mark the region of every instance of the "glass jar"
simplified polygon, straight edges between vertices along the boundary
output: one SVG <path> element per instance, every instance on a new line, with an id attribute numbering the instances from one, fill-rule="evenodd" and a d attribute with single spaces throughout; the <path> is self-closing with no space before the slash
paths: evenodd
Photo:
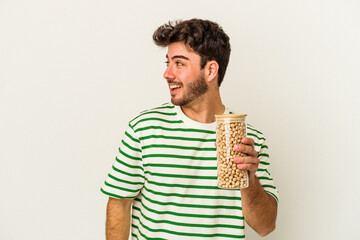
<path id="1" fill-rule="evenodd" d="M 246 114 L 241 115 L 229 114 L 227 115 L 215 115 L 217 124 L 217 136 L 216 140 L 217 156 L 217 171 L 218 187 L 225 189 L 240 189 L 248 187 L 248 174 L 247 170 L 242 170 L 237 168 L 237 164 L 233 161 L 235 157 L 241 157 L 246 155 L 235 150 L 235 145 L 240 144 L 243 137 L 246 137 L 246 125 L 245 120 Z"/>

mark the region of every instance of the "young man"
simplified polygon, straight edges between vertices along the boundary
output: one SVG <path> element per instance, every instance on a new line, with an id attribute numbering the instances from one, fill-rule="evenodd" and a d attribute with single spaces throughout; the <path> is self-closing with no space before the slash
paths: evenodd
<path id="1" fill-rule="evenodd" d="M 238 168 L 247 170 L 249 174 L 249 187 L 241 190 L 227 190 L 217 188 L 217 167 L 215 142 L 216 138 L 215 115 L 232 113 L 222 104 L 219 88 L 224 77 L 230 54 L 229 38 L 218 24 L 206 20 L 192 19 L 186 21 L 166 24 L 158 28 L 153 35 L 154 42 L 160 46 L 168 47 L 167 66 L 164 76 L 169 86 L 171 102 L 143 112 L 130 121 L 119 149 L 119 154 L 101 190 L 109 197 L 107 212 L 106 235 L 108 240 L 119 239 L 128 239 L 130 228 L 133 239 L 221 239 L 244 238 L 244 220 L 263 237 L 275 229 L 277 210 L 277 197 L 278 193 L 268 170 L 269 163 L 265 139 L 259 131 L 248 125 L 247 130 L 247 137 L 242 139 L 242 144 L 236 145 L 235 150 L 246 154 L 245 157 L 234 158 Z"/>

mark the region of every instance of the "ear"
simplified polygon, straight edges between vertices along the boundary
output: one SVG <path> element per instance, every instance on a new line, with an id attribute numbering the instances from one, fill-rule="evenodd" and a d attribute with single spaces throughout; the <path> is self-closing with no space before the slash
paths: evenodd
<path id="1" fill-rule="evenodd" d="M 217 84 L 218 74 L 219 64 L 214 60 L 210 60 L 212 61 L 208 61 L 205 67 L 205 73 L 207 78 L 206 78 L 208 82 L 214 82 L 214 80 Z"/>

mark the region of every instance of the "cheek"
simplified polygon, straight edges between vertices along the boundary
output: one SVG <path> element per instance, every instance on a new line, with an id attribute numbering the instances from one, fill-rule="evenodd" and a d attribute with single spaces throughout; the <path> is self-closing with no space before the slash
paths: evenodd
<path id="1" fill-rule="evenodd" d="M 184 72 L 180 70 L 176 70 L 175 69 L 174 74 L 176 77 L 177 81 L 183 83 L 181 84 L 186 84 L 188 82 L 189 76 Z"/>
<path id="2" fill-rule="evenodd" d="M 179 70 L 176 74 L 177 74 L 177 78 L 180 80 L 182 81 L 180 82 L 186 83 L 190 83 L 194 81 L 197 77 L 197 76 L 194 72 L 188 71 L 184 71 Z"/>

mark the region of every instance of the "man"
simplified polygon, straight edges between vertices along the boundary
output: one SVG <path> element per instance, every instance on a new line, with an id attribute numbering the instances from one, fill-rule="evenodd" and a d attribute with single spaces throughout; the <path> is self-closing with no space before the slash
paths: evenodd
<path id="1" fill-rule="evenodd" d="M 269 162 L 265 140 L 259 131 L 248 125 L 247 130 L 247 137 L 242 139 L 242 144 L 236 145 L 235 150 L 246 154 L 245 157 L 234 158 L 238 168 L 247 170 L 249 174 L 249 187 L 241 190 L 227 190 L 217 188 L 217 167 L 215 142 L 216 138 L 216 127 L 214 115 L 232 113 L 222 104 L 219 88 L 224 77 L 230 54 L 229 38 L 218 24 L 206 20 L 192 19 L 186 21 L 166 24 L 158 28 L 154 33 L 153 38 L 156 44 L 168 48 L 166 59 L 167 66 L 164 76 L 169 86 L 171 102 L 143 112 L 130 121 L 119 149 L 119 154 L 101 190 L 109 197 L 107 212 L 106 235 L 108 240 L 119 239 L 128 239 L 130 228 L 133 239 L 221 239 L 244 238 L 244 219 L 259 235 L 264 236 L 274 230 L 277 212 L 277 191 L 268 171 Z"/>

